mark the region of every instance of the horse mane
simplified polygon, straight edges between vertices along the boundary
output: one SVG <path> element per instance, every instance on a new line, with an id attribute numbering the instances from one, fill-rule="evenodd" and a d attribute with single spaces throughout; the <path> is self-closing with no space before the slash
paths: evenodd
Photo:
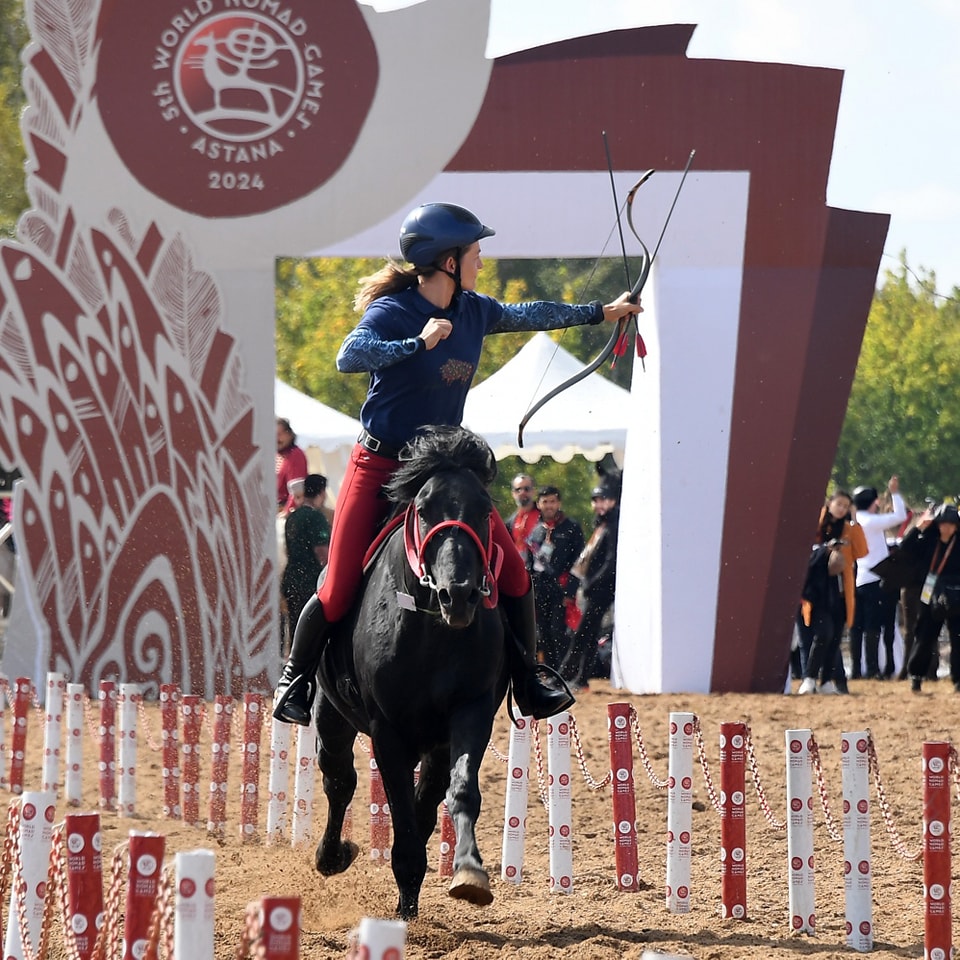
<path id="1" fill-rule="evenodd" d="M 486 489 L 497 475 L 497 464 L 492 450 L 482 437 L 462 427 L 434 425 L 422 428 L 403 448 L 400 465 L 384 488 L 385 495 L 392 501 L 403 504 L 411 502 L 428 478 L 442 472 L 458 472 L 469 469 Z"/>

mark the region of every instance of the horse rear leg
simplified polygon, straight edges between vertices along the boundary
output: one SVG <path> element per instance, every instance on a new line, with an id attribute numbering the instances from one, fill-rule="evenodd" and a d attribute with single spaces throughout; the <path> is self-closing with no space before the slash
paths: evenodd
<path id="1" fill-rule="evenodd" d="M 449 890 L 451 897 L 465 900 L 479 906 L 487 906 L 493 899 L 488 875 L 483 866 L 476 840 L 475 826 L 480 814 L 481 802 L 478 774 L 480 764 L 491 735 L 493 710 L 492 703 L 475 703 L 457 712 L 451 725 L 450 758 L 450 782 L 447 795 L 447 804 L 456 831 L 456 844 L 454 854 L 454 874 Z"/>
<path id="2" fill-rule="evenodd" d="M 332 875 L 345 871 L 357 857 L 359 848 L 354 843 L 342 840 L 342 828 L 346 812 L 356 789 L 357 775 L 354 763 L 353 746 L 357 731 L 321 693 L 317 710 L 318 760 L 323 777 L 323 788 L 329 804 L 326 827 L 316 851 L 316 868 L 322 875 Z"/>
<path id="3" fill-rule="evenodd" d="M 409 748 L 399 731 L 384 721 L 372 723 L 371 736 L 376 760 L 382 776 L 384 788 L 390 806 L 394 835 L 391 856 L 391 864 L 399 894 L 397 912 L 402 919 L 411 919 L 418 915 L 419 896 L 427 865 L 425 842 L 420 836 L 414 799 L 413 774 L 414 761 L 409 754 Z"/>

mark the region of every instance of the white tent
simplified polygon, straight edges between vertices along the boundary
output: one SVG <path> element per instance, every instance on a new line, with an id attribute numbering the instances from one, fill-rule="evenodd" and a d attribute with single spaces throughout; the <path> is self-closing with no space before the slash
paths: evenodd
<path id="1" fill-rule="evenodd" d="M 535 414 L 524 430 L 524 447 L 517 446 L 517 427 L 523 414 L 534 402 L 585 366 L 543 332 L 537 332 L 517 354 L 495 373 L 468 392 L 463 424 L 486 438 L 498 459 L 512 455 L 520 456 L 526 463 L 533 463 L 547 455 L 560 462 L 569 462 L 576 453 L 595 462 L 611 451 L 622 466 L 627 427 L 629 392 L 599 375 L 591 375 L 560 394 Z"/>
<path id="2" fill-rule="evenodd" d="M 361 430 L 359 421 L 347 416 L 300 392 L 280 380 L 275 378 L 275 415 L 289 420 L 299 445 L 306 453 L 310 470 L 325 475 L 328 480 L 328 490 L 332 499 L 337 494 L 346 467 L 350 452 Z"/>

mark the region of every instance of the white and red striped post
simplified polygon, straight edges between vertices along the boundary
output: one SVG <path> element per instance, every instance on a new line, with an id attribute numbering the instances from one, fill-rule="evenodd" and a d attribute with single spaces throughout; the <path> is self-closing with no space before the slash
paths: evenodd
<path id="1" fill-rule="evenodd" d="M 67 814 L 65 818 L 66 870 L 69 921 L 80 960 L 89 960 L 93 955 L 99 929 L 103 922 L 103 908 L 102 843 L 100 828 L 100 817 L 98 813 Z"/>
<path id="2" fill-rule="evenodd" d="M 118 740 L 119 780 L 118 815 L 122 817 L 131 817 L 135 814 L 136 800 L 137 728 L 140 687 L 136 684 L 121 684 L 119 690 L 119 736 Z"/>
<path id="3" fill-rule="evenodd" d="M 630 703 L 610 703 L 607 708 L 608 720 L 608 742 L 612 783 L 613 813 L 615 837 L 615 861 L 618 890 L 636 892 L 639 888 L 639 861 L 636 830 L 636 811 L 633 768 L 633 748 L 630 721 Z"/>
<path id="4" fill-rule="evenodd" d="M 389 863 L 391 858 L 391 818 L 389 806 L 380 770 L 371 748 L 369 764 L 370 776 L 370 859 L 382 863 Z"/>
<path id="5" fill-rule="evenodd" d="M 145 956 L 149 938 L 150 925 L 157 899 L 165 847 L 165 837 L 152 833 L 142 833 L 131 831 L 129 837 L 128 877 L 123 940 L 123 960 L 141 960 Z"/>
<path id="6" fill-rule="evenodd" d="M 294 785 L 294 796 L 291 841 L 292 846 L 297 846 L 309 840 L 312 836 L 314 794 L 315 790 L 315 774 L 317 762 L 317 740 L 314 728 L 301 726 L 298 733 L 297 752 L 297 760 Z"/>
<path id="7" fill-rule="evenodd" d="M 550 869 L 550 892 L 573 893 L 572 797 L 571 780 L 571 729 L 570 714 L 565 711 L 547 719 L 549 859 Z"/>
<path id="8" fill-rule="evenodd" d="M 174 957 L 189 957 L 206 958 L 215 956 L 214 939 L 215 869 L 215 856 L 212 851 L 204 849 L 176 853 L 175 859 Z"/>
<path id="9" fill-rule="evenodd" d="M 808 728 L 786 731 L 787 840 L 789 888 L 789 908 L 791 928 L 794 932 L 815 933 L 816 926 L 812 767 L 811 746 L 812 734 Z"/>
<path id="10" fill-rule="evenodd" d="M 260 693 L 244 693 L 240 819 L 240 835 L 243 842 L 254 842 L 257 838 L 259 807 L 260 761 L 260 749 L 263 720 L 263 697 Z"/>
<path id="11" fill-rule="evenodd" d="M 949 958 L 954 956 L 952 940 L 951 866 L 951 783 L 949 771 L 950 743 L 927 741 L 922 746 L 923 770 L 923 877 L 924 901 L 924 956 Z"/>
<path id="12" fill-rule="evenodd" d="M 198 827 L 202 825 L 200 818 L 200 738 L 203 716 L 203 705 L 200 697 L 196 695 L 183 695 L 181 699 L 181 710 L 183 718 L 183 752 L 182 775 L 183 802 L 182 806 L 184 823 Z"/>
<path id="13" fill-rule="evenodd" d="M 163 790 L 163 815 L 171 819 L 181 819 L 181 804 L 180 797 L 181 785 L 179 727 L 179 713 L 180 691 L 175 684 L 161 684 L 159 694 L 161 722 L 162 766 Z"/>
<path id="14" fill-rule="evenodd" d="M 85 690 L 84 685 L 71 683 L 67 685 L 66 706 L 66 731 L 64 792 L 66 804 L 71 807 L 81 806 L 82 800 L 83 736 Z"/>
<path id="15" fill-rule="evenodd" d="M 870 952 L 873 948 L 871 829 L 869 793 L 869 731 L 841 734 L 841 763 L 843 798 L 843 827 L 846 927 L 846 941 L 848 946 L 860 952 Z"/>
<path id="16" fill-rule="evenodd" d="M 115 681 L 101 680 L 99 685 L 100 719 L 99 731 L 100 747 L 99 773 L 100 795 L 99 805 L 102 809 L 115 810 L 117 805 L 115 776 L 116 770 L 116 703 L 117 693 Z"/>
<path id="17" fill-rule="evenodd" d="M 266 827 L 266 845 L 274 845 L 284 836 L 287 825 L 289 786 L 289 758 L 292 732 L 290 723 L 274 720 L 271 725 L 271 734 L 270 761 L 268 775 L 268 796 Z"/>
<path id="18" fill-rule="evenodd" d="M 721 900 L 723 917 L 744 920 L 747 915 L 747 882 L 745 780 L 746 752 L 746 725 L 741 722 L 723 722 L 720 727 L 721 846 Z"/>
<path id="19" fill-rule="evenodd" d="M 259 942 L 264 960 L 299 960 L 301 901 L 299 897 L 263 896 L 259 904 Z"/>
<path id="20" fill-rule="evenodd" d="M 13 854 L 12 877 L 8 917 L 12 918 L 7 926 L 3 960 L 24 960 L 28 957 L 36 957 L 39 953 L 45 893 L 52 840 L 53 825 L 56 815 L 56 796 L 51 792 L 24 791 L 21 802 L 19 822 Z M 21 935 L 21 928 L 18 922 L 18 901 L 20 897 L 30 944 L 24 945 Z"/>
<path id="21" fill-rule="evenodd" d="M 44 750 L 42 768 L 42 791 L 51 791 L 58 794 L 60 781 L 60 765 L 64 701 L 66 689 L 66 680 L 62 673 L 48 672 L 46 676 L 44 726 Z"/>
<path id="22" fill-rule="evenodd" d="M 214 706 L 214 724 L 212 749 L 212 763 L 207 831 L 223 837 L 226 827 L 226 803 L 228 782 L 230 743 L 233 709 L 233 699 L 225 695 L 216 695 Z"/>
<path id="23" fill-rule="evenodd" d="M 673 712 L 669 718 L 667 844 L 666 891 L 666 905 L 668 912 L 678 914 L 690 912 L 692 840 L 692 778 L 694 751 L 694 714 L 685 712 Z"/>
<path id="24" fill-rule="evenodd" d="M 505 795 L 501 866 L 501 879 L 514 884 L 521 884 L 525 849 L 525 834 L 528 809 L 529 771 L 532 718 L 523 715 L 510 729 L 507 769 L 508 773 Z"/>
<path id="25" fill-rule="evenodd" d="M 20 677 L 15 680 L 14 688 L 12 748 L 10 764 L 10 791 L 14 794 L 18 795 L 23 793 L 23 786 L 27 732 L 27 722 L 32 696 L 32 685 L 30 680 L 24 677 Z"/>
<path id="26" fill-rule="evenodd" d="M 446 801 L 441 803 L 440 822 L 440 836 L 438 866 L 438 876 L 445 878 L 451 878 L 454 872 L 453 868 L 455 852 L 456 838 L 455 828 Z"/>

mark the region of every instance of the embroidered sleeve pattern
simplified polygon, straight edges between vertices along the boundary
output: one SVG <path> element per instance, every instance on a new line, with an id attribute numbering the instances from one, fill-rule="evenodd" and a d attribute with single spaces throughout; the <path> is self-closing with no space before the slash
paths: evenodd
<path id="1" fill-rule="evenodd" d="M 542 301 L 517 304 L 504 304 L 500 318 L 491 329 L 491 333 L 551 330 L 571 326 L 601 323 L 603 319 L 602 304 L 598 301 L 583 305 L 573 305 Z"/>
<path id="2" fill-rule="evenodd" d="M 357 327 L 344 339 L 337 356 L 336 363 L 338 371 L 343 373 L 371 372 L 391 366 L 415 354 L 421 344 L 418 338 L 386 341 L 369 329 Z"/>

